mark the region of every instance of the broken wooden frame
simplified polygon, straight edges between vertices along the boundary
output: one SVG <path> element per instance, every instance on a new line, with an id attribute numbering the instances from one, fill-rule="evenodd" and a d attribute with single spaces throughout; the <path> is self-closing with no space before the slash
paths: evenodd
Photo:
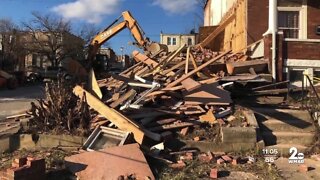
<path id="1" fill-rule="evenodd" d="M 124 145 L 128 140 L 129 134 L 129 132 L 122 131 L 117 129 L 109 128 L 103 126 L 99 126 L 95 128 L 95 129 L 88 138 L 85 142 L 82 148 L 88 151 L 94 151 L 107 148 L 107 147 L 120 146 Z"/>
<path id="2" fill-rule="evenodd" d="M 119 112 L 114 109 L 111 108 L 104 104 L 104 103 L 78 85 L 73 88 L 73 93 L 81 99 L 85 96 L 86 96 L 87 104 L 107 119 L 113 123 L 120 129 L 125 131 L 132 132 L 134 136 L 134 139 L 140 144 L 142 144 L 144 140 L 145 136 L 146 136 L 156 141 L 160 141 L 162 137 L 158 134 L 151 132 L 150 131 L 145 129 Z"/>

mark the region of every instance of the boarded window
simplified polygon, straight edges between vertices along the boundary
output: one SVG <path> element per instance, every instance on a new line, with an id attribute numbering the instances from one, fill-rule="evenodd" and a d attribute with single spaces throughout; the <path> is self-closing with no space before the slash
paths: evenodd
<path id="1" fill-rule="evenodd" d="M 279 30 L 283 30 L 286 38 L 299 38 L 299 30 L 300 32 L 299 25 L 299 11 L 279 11 L 278 14 L 278 26 Z"/>

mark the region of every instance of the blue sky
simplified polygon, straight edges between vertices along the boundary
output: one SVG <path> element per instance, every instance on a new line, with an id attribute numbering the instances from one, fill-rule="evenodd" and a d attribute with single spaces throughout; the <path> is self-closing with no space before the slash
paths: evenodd
<path id="1" fill-rule="evenodd" d="M 77 25 L 85 23 L 91 24 L 98 27 L 98 29 L 103 29 L 107 26 L 120 15 L 122 11 L 129 10 L 150 39 L 154 41 L 159 41 L 160 33 L 161 29 L 165 33 L 186 33 L 203 21 L 198 17 L 202 10 L 196 0 L 0 0 L 0 18 L 9 18 L 18 24 L 24 21 L 28 21 L 32 18 L 31 13 L 33 11 L 37 11 L 41 13 L 51 13 L 71 21 L 75 27 L 74 30 L 77 31 Z M 120 53 L 120 47 L 124 46 L 124 53 L 130 54 L 135 47 L 128 45 L 128 41 L 135 41 L 128 30 L 125 30 L 109 40 L 111 46 L 116 52 Z"/>

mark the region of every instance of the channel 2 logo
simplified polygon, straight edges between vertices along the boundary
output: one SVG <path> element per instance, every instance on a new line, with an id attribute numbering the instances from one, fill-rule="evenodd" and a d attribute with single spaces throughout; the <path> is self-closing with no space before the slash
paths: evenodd
<path id="1" fill-rule="evenodd" d="M 289 164 L 303 164 L 304 162 L 304 154 L 302 153 L 298 153 L 298 151 L 296 147 L 291 147 L 289 150 L 289 152 L 291 155 L 288 160 L 289 162 Z"/>

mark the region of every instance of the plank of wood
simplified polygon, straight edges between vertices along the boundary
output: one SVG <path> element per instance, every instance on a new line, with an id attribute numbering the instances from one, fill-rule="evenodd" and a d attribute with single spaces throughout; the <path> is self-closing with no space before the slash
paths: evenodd
<path id="1" fill-rule="evenodd" d="M 112 103 L 110 105 L 111 108 L 115 108 L 125 101 L 128 100 L 128 99 L 136 94 L 136 91 L 133 89 L 131 89 L 128 91 L 115 101 Z"/>
<path id="2" fill-rule="evenodd" d="M 111 108 L 106 105 L 101 101 L 92 95 L 81 87 L 77 85 L 73 88 L 73 93 L 81 99 L 85 96 L 86 98 L 87 104 L 107 119 L 113 123 L 120 129 L 125 131 L 132 132 L 136 141 L 141 144 L 143 143 L 145 136 L 146 136 L 156 141 L 160 141 L 162 137 L 158 134 L 149 131 L 143 128 L 131 120 L 126 117 L 122 114 L 114 109 Z"/>
<path id="3" fill-rule="evenodd" d="M 250 61 L 244 61 L 228 63 L 226 65 L 228 74 L 233 75 L 233 74 L 248 73 L 250 68 L 254 68 L 255 72 L 257 73 L 265 71 L 268 65 L 268 60 L 252 60 Z"/>
<path id="4" fill-rule="evenodd" d="M 140 66 L 144 63 L 142 62 L 138 62 L 138 63 L 130 67 L 124 71 L 123 71 L 118 75 L 126 75 L 131 71 L 133 70 L 139 66 Z"/>
<path id="5" fill-rule="evenodd" d="M 230 92 L 226 91 L 221 88 L 217 87 L 219 83 L 215 82 L 217 83 L 205 84 L 203 85 L 199 88 L 189 92 L 186 92 L 184 98 L 186 106 L 187 105 L 197 105 L 201 104 L 214 105 L 228 105 L 232 102 L 230 94 Z"/>
<path id="6" fill-rule="evenodd" d="M 191 91 L 200 87 L 201 85 L 200 83 L 190 78 L 186 78 L 188 79 L 183 80 L 181 83 L 184 88 L 188 91 Z"/>
<path id="7" fill-rule="evenodd" d="M 184 75 L 178 79 L 174 81 L 168 85 L 167 84 L 166 88 L 170 88 L 175 86 L 182 82 L 184 80 L 188 78 L 198 72 L 212 63 L 218 60 L 224 56 L 231 52 L 232 51 L 228 51 L 226 52 L 225 52 L 204 63 L 197 68 L 191 71 L 187 74 Z"/>
<path id="8" fill-rule="evenodd" d="M 163 71 L 162 74 L 167 75 L 168 76 L 173 74 L 168 74 L 174 70 L 179 68 L 185 64 L 185 61 L 181 61 L 183 62 L 180 62 L 172 67 L 168 69 Z"/>
<path id="9" fill-rule="evenodd" d="M 173 124 L 165 125 L 160 126 L 151 128 L 148 130 L 153 131 L 157 131 L 155 132 L 161 131 L 173 129 L 187 127 L 196 125 L 194 123 L 186 122 L 180 122 L 182 123 L 177 123 Z"/>
<path id="10" fill-rule="evenodd" d="M 93 70 L 94 69 L 91 69 L 89 75 L 89 83 L 88 83 L 90 91 L 93 93 L 100 99 L 102 98 L 102 93 L 100 88 L 96 79 L 95 74 Z"/>
<path id="11" fill-rule="evenodd" d="M 176 86 L 171 88 L 165 88 L 158 91 L 155 91 L 147 95 L 147 97 L 151 96 L 155 96 L 166 93 L 167 92 L 180 90 L 184 88 L 181 84 L 180 86 Z M 201 84 L 205 84 L 209 83 L 216 82 L 218 78 L 210 78 L 212 79 L 208 79 L 200 81 Z"/>
<path id="12" fill-rule="evenodd" d="M 153 67 L 155 67 L 159 64 L 156 61 L 143 54 L 141 54 L 138 50 L 137 52 L 136 50 L 132 52 L 133 58 L 138 62 L 143 62 L 143 63 Z"/>
<path id="13" fill-rule="evenodd" d="M 231 15 L 229 18 L 219 24 L 219 25 L 210 35 L 199 44 L 202 48 L 204 48 L 210 44 L 217 36 L 218 35 L 225 29 L 225 27 L 235 19 L 235 15 Z"/>
<path id="14" fill-rule="evenodd" d="M 185 74 L 187 74 L 188 73 L 189 65 L 190 49 L 190 47 L 188 47 L 187 50 L 186 58 L 185 69 Z"/>
<path id="15" fill-rule="evenodd" d="M 291 81 L 287 80 L 288 81 L 284 81 L 270 84 L 258 87 L 250 89 L 254 91 L 263 89 L 273 87 L 279 85 L 287 84 Z"/>
<path id="16" fill-rule="evenodd" d="M 209 109 L 207 113 L 201 116 L 199 116 L 200 121 L 203 122 L 207 122 L 211 124 L 217 123 L 216 118 L 213 113 L 213 110 L 211 109 Z"/>
<path id="17" fill-rule="evenodd" d="M 163 62 L 163 66 L 161 62 L 160 64 L 159 62 L 159 65 L 162 65 L 162 68 L 165 69 L 165 68 L 169 62 L 173 60 L 176 56 L 180 54 L 181 51 L 185 48 L 185 44 L 182 46 L 173 53 L 175 54 L 172 54 L 169 58 L 164 61 Z"/>

